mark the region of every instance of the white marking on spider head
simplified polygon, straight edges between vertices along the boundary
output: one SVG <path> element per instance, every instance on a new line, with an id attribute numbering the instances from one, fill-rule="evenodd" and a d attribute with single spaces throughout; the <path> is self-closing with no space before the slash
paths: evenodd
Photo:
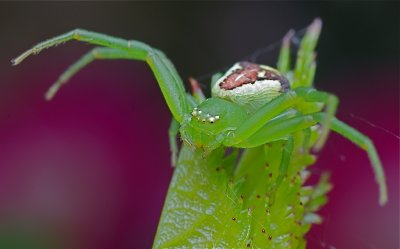
<path id="1" fill-rule="evenodd" d="M 196 118 L 196 120 L 200 122 L 205 123 L 206 121 L 212 124 L 219 120 L 220 118 L 220 116 L 218 115 L 215 116 L 211 114 L 207 113 L 204 113 L 203 115 L 203 111 L 199 110 L 196 106 L 191 113 L 192 117 Z"/>

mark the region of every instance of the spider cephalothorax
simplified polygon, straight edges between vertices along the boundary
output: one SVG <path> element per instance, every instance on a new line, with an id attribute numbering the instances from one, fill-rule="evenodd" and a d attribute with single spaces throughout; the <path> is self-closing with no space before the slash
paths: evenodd
<path id="1" fill-rule="evenodd" d="M 240 126 L 249 115 L 258 109 L 263 105 L 280 95 L 280 94 L 289 90 L 289 81 L 275 69 L 268 66 L 247 62 L 238 62 L 233 65 L 223 76 L 216 81 L 213 88 L 213 97 L 205 100 L 192 110 L 191 114 L 182 124 L 180 129 L 183 141 L 192 146 L 198 148 L 202 148 L 206 153 L 221 145 L 229 132 L 234 131 Z"/>
<path id="2" fill-rule="evenodd" d="M 186 116 L 181 125 L 180 131 L 182 140 L 194 148 L 202 148 L 206 154 L 207 153 L 220 146 L 223 142 L 228 132 L 236 130 L 244 121 L 248 116 L 245 110 L 239 105 L 224 99 L 214 97 L 205 100 L 196 107 L 193 110 L 190 115 Z"/>
<path id="3" fill-rule="evenodd" d="M 226 99 L 252 110 L 259 108 L 262 105 L 268 102 L 282 93 L 287 91 L 290 89 L 289 82 L 284 76 L 275 69 L 271 67 L 248 62 L 238 62 L 229 69 L 214 85 L 212 89 L 212 93 L 214 97 L 218 97 Z"/>

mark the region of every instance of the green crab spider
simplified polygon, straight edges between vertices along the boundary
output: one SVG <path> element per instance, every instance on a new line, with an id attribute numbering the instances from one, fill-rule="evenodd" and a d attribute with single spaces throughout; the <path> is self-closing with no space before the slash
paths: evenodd
<path id="1" fill-rule="evenodd" d="M 46 94 L 46 100 L 52 99 L 61 86 L 67 82 L 74 74 L 94 60 L 99 59 L 128 59 L 144 61 L 149 65 L 155 76 L 167 104 L 173 116 L 169 134 L 172 153 L 172 161 L 174 166 L 178 147 L 175 138 L 179 132 L 183 142 L 194 148 L 202 149 L 206 155 L 220 146 L 242 148 L 250 148 L 278 140 L 286 141 L 279 172 L 277 188 L 282 180 L 287 169 L 293 148 L 292 134 L 297 131 L 313 129 L 318 125 L 322 127 L 319 140 L 313 145 L 313 149 L 318 150 L 322 148 L 330 129 L 345 137 L 367 152 L 379 187 L 379 203 L 383 206 L 387 201 L 387 190 L 383 169 L 375 147 L 370 139 L 353 128 L 335 118 L 335 113 L 338 101 L 334 95 L 314 89 L 312 85 L 316 67 L 314 50 L 321 30 L 321 19 L 316 19 L 308 28 L 302 40 L 293 72 L 289 72 L 290 62 L 289 48 L 293 30 L 284 37 L 279 57 L 277 69 L 248 62 L 238 62 L 222 76 L 218 73 L 212 77 L 212 97 L 207 100 L 196 82 L 192 82 L 193 96 L 186 92 L 182 81 L 173 65 L 163 52 L 139 41 L 122 39 L 94 32 L 77 29 L 40 43 L 11 61 L 15 66 L 32 54 L 37 54 L 44 49 L 64 43 L 70 40 L 77 40 L 100 46 L 93 49 L 66 70 L 50 88 Z"/>

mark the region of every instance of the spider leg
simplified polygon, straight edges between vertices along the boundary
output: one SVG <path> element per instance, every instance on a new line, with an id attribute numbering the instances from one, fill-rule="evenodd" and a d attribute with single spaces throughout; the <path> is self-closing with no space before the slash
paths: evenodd
<path id="1" fill-rule="evenodd" d="M 326 113 L 325 118 L 322 122 L 321 120 L 322 130 L 318 140 L 317 141 L 314 146 L 313 149 L 315 152 L 319 152 L 325 144 L 327 140 L 332 122 L 335 116 L 337 108 L 339 102 L 338 98 L 334 95 L 328 93 L 326 98 L 325 101 Z"/>
<path id="2" fill-rule="evenodd" d="M 16 65 L 20 63 L 30 55 L 34 55 L 40 53 L 44 49 L 62 44 L 68 41 L 73 40 L 83 41 L 92 44 L 107 47 L 124 50 L 131 52 L 139 60 L 144 60 L 147 54 L 152 48 L 146 44 L 138 41 L 131 41 L 102 34 L 81 29 L 76 29 L 71 31 L 39 43 L 30 49 L 26 51 L 20 55 L 16 58 L 12 60 L 13 65 Z"/>
<path id="3" fill-rule="evenodd" d="M 284 116 L 280 118 L 275 119 L 267 123 L 259 130 L 254 134 L 245 140 L 235 145 L 235 147 L 246 148 L 250 148 L 259 146 L 274 141 L 281 140 L 294 132 L 303 130 L 315 125 L 318 123 L 311 115 L 303 115 L 299 115 L 291 116 Z"/>
<path id="4" fill-rule="evenodd" d="M 44 49 L 64 43 L 70 40 L 75 40 L 87 42 L 92 44 L 125 51 L 129 54 L 129 59 L 139 60 L 147 62 L 155 76 L 169 108 L 177 122 L 181 122 L 184 115 L 189 112 L 190 105 L 188 102 L 182 81 L 173 65 L 165 55 L 160 51 L 151 47 L 144 43 L 133 40 L 126 40 L 94 32 L 78 29 L 76 29 L 40 43 L 23 53 L 12 61 L 13 65 L 17 65 L 30 55 L 38 53 Z"/>
<path id="5" fill-rule="evenodd" d="M 312 88 L 301 87 L 291 91 L 284 93 L 271 101 L 267 103 L 251 116 L 225 139 L 224 144 L 226 146 L 233 146 L 248 138 L 262 128 L 265 124 L 285 111 L 292 108 L 300 107 L 306 103 L 327 103 L 327 114 L 323 123 L 323 128 L 321 135 L 323 143 L 325 141 L 328 134 L 330 125 L 334 116 L 337 104 L 331 104 L 330 101 L 337 103 L 336 97 L 328 93 L 319 91 Z"/>
<path id="6" fill-rule="evenodd" d="M 372 141 L 366 136 L 350 126 L 339 120 L 335 118 L 332 121 L 331 129 L 336 132 L 343 136 L 355 144 L 362 149 L 367 152 L 369 158 L 372 164 L 375 177 L 379 187 L 379 201 L 380 205 L 385 205 L 388 199 L 386 181 L 385 176 L 382 165 L 375 147 Z M 312 115 L 316 121 L 321 122 L 325 119 L 326 114 L 322 113 L 317 113 Z"/>
<path id="7" fill-rule="evenodd" d="M 326 115 L 324 120 L 321 124 L 322 128 L 318 139 L 313 147 L 313 152 L 318 152 L 322 149 L 326 142 L 329 134 L 332 120 L 335 116 L 337 109 L 339 101 L 337 97 L 330 93 L 319 91 L 311 90 L 311 88 L 301 87 L 294 90 L 300 98 L 304 99 L 305 103 L 300 103 L 295 107 L 301 110 L 304 110 L 304 115 L 311 112 L 306 110 L 308 110 L 310 106 L 310 101 L 314 106 L 316 102 L 317 103 L 323 103 L 324 105 Z M 311 111 L 314 112 L 319 111 L 319 109 Z M 305 104 L 305 108 L 301 107 Z M 312 106 L 311 109 L 315 109 Z"/>
<path id="8" fill-rule="evenodd" d="M 294 76 L 292 82 L 292 89 L 303 86 L 303 87 L 307 87 L 311 86 L 314 79 L 316 68 L 315 55 L 314 50 L 317 44 L 322 25 L 322 21 L 317 17 L 308 28 L 301 42 L 294 71 Z M 326 108 L 327 118 L 322 124 L 322 131 L 320 136 L 313 149 L 317 152 L 321 150 L 327 139 L 329 133 L 331 120 L 335 115 L 338 103 L 338 98 L 330 93 L 325 99 L 324 103 Z M 290 69 L 290 42 L 294 35 L 294 31 L 290 30 L 283 39 L 278 61 L 278 70 L 284 74 L 288 73 Z"/>
<path id="9" fill-rule="evenodd" d="M 294 117 L 284 117 L 273 120 L 264 125 L 263 128 L 247 139 L 234 146 L 236 147 L 250 148 L 257 146 L 273 141 L 280 140 L 295 132 L 303 130 L 316 124 L 324 122 L 326 119 L 328 114 L 320 112 L 306 115 L 298 115 Z M 370 139 L 358 131 L 337 119 L 333 117 L 332 122 L 331 129 L 351 141 L 359 147 L 367 152 L 369 158 L 374 172 L 375 177 L 379 187 L 379 201 L 380 205 L 384 205 L 387 201 L 387 189 L 385 177 L 382 165 L 374 145 Z"/>
<path id="10" fill-rule="evenodd" d="M 179 132 L 179 130 L 180 124 L 173 118 L 170 125 L 168 132 L 169 136 L 169 141 L 171 153 L 171 164 L 174 168 L 176 166 L 178 151 L 177 136 Z"/>
<path id="11" fill-rule="evenodd" d="M 96 47 L 90 51 L 85 54 L 60 75 L 56 82 L 49 88 L 45 95 L 46 100 L 51 100 L 58 91 L 62 85 L 66 84 L 70 79 L 73 76 L 86 66 L 96 59 L 132 59 L 132 56 L 128 52 L 121 50 L 110 48 L 100 47 Z"/>
<path id="12" fill-rule="evenodd" d="M 299 113 L 289 114 L 281 116 L 271 121 L 266 124 L 256 133 L 244 141 L 236 145 L 237 147 L 244 148 L 250 148 L 255 147 L 271 142 L 281 140 L 285 140 L 285 144 L 283 148 L 282 156 L 281 161 L 279 167 L 279 173 L 274 184 L 273 189 L 277 189 L 282 182 L 287 172 L 290 162 L 294 147 L 294 140 L 291 134 L 297 131 L 306 130 L 310 127 L 318 123 L 309 116 L 304 116 Z M 275 191 L 272 192 L 271 201 L 273 202 L 275 195 Z"/>

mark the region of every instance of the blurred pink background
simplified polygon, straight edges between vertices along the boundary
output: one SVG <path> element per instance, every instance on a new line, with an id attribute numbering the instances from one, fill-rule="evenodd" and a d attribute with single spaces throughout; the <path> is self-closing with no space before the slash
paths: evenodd
<path id="1" fill-rule="evenodd" d="M 11 67 L 9 60 L 36 42 L 78 26 L 128 38 L 135 37 L 158 47 L 169 54 L 186 83 L 187 76 L 200 76 L 231 64 L 254 51 L 277 40 L 290 28 L 302 28 L 316 16 L 321 16 L 325 24 L 319 49 L 320 69 L 316 84 L 318 88 L 337 94 L 341 101 L 338 117 L 370 136 L 375 143 L 385 168 L 389 189 L 389 204 L 379 208 L 377 188 L 366 154 L 341 137 L 332 134 L 314 169 L 316 175 L 326 170 L 332 171 L 333 191 L 329 194 L 330 202 L 321 212 L 325 219 L 324 223 L 313 228 L 308 236 L 310 248 L 378 248 L 383 249 L 398 248 L 399 226 L 399 138 L 352 117 L 352 113 L 399 135 L 399 81 L 398 54 L 398 38 L 381 38 L 374 41 L 364 35 L 378 31 L 381 26 L 368 23 L 369 18 L 385 16 L 385 11 L 396 6 L 364 4 L 362 8 L 351 5 L 312 6 L 271 4 L 264 6 L 236 4 L 228 8 L 222 5 L 190 5 L 177 7 L 172 5 L 118 4 L 105 3 L 93 6 L 88 3 L 64 4 L 21 4 L 1 3 L 0 8 L 3 41 L 0 66 L 0 248 L 75 248 L 79 249 L 126 248 L 149 248 L 154 237 L 166 192 L 172 174 L 167 133 L 171 116 L 151 72 L 145 63 L 130 61 L 100 61 L 92 64 L 72 79 L 50 103 L 44 101 L 43 94 L 63 70 L 90 47 L 75 43 L 47 50 L 16 67 Z M 231 39 L 237 32 L 232 26 L 243 25 L 253 31 L 265 26 L 270 40 L 262 40 L 263 34 L 255 33 L 255 38 L 247 42 Z M 329 8 L 335 9 L 337 14 L 356 22 L 353 27 L 335 20 Z M 259 59 L 261 63 L 274 63 L 277 50 Z M 271 23 L 280 14 L 289 16 L 278 26 Z M 256 16 L 260 9 L 272 9 L 269 16 Z M 249 18 L 247 27 L 245 21 L 232 23 L 240 14 Z M 340 29 L 350 37 L 340 41 Z M 351 8 L 361 11 L 350 17 Z M 208 13 L 208 20 L 198 19 Z M 387 13 L 386 20 L 395 17 Z M 157 16 L 150 20 L 149 14 Z M 201 83 L 208 84 L 208 78 Z"/>

